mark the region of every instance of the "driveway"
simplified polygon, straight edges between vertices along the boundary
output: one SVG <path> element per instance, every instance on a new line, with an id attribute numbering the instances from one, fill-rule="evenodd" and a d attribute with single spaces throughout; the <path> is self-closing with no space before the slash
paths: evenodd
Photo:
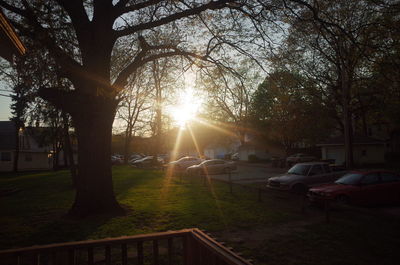
<path id="1" fill-rule="evenodd" d="M 231 181 L 245 184 L 244 183 L 248 184 L 253 183 L 265 182 L 269 178 L 283 173 L 288 170 L 284 168 L 273 168 L 268 164 L 254 164 L 242 162 L 238 162 L 236 171 L 231 173 Z M 224 180 L 229 181 L 229 174 L 222 174 L 220 175 L 210 175 L 211 178 Z"/>

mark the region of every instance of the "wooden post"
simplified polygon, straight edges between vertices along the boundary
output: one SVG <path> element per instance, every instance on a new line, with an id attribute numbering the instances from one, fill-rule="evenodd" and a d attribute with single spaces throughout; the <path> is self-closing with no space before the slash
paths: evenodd
<path id="1" fill-rule="evenodd" d="M 184 236 L 183 241 L 183 253 L 184 265 L 191 265 L 190 260 L 190 247 L 189 245 L 190 235 L 188 234 Z"/>
<path id="2" fill-rule="evenodd" d="M 74 249 L 70 249 L 68 253 L 68 261 L 69 263 L 67 264 L 71 265 L 75 265 L 75 253 Z"/>
<path id="3" fill-rule="evenodd" d="M 169 238 L 168 241 L 168 265 L 172 265 L 173 261 L 172 263 L 173 259 L 173 238 Z"/>
<path id="4" fill-rule="evenodd" d="M 231 175 L 231 171 L 229 170 L 228 176 L 229 178 L 230 191 L 231 195 L 233 193 Z"/>
<path id="5" fill-rule="evenodd" d="M 330 223 L 330 201 L 327 199 L 325 199 L 325 212 L 326 222 L 329 223 Z"/>
<path id="6" fill-rule="evenodd" d="M 56 251 L 52 251 L 51 256 L 51 265 L 56 265 L 57 263 L 57 253 Z"/>
<path id="7" fill-rule="evenodd" d="M 93 249 L 94 248 L 90 247 L 87 249 L 88 263 L 89 265 L 93 265 L 94 263 L 94 258 Z"/>
<path id="8" fill-rule="evenodd" d="M 159 263 L 159 251 L 158 240 L 153 240 L 153 261 L 154 265 L 158 265 Z"/>
<path id="9" fill-rule="evenodd" d="M 306 212 L 306 208 L 307 198 L 306 194 L 304 194 L 303 197 L 302 203 L 301 212 L 304 213 Z"/>
<path id="10" fill-rule="evenodd" d="M 122 245 L 121 243 L 121 255 L 122 265 L 127 265 L 127 255 L 128 257 L 127 248 L 127 244 L 123 243 Z"/>
<path id="11" fill-rule="evenodd" d="M 16 257 L 17 264 L 16 262 L 17 265 L 21 265 L 22 263 L 22 256 L 19 252 Z"/>
<path id="12" fill-rule="evenodd" d="M 111 265 L 111 248 L 108 244 L 105 248 L 105 264 L 107 265 Z"/>
<path id="13" fill-rule="evenodd" d="M 33 256 L 33 263 L 31 264 L 35 265 L 39 265 L 40 263 L 40 254 L 38 253 L 34 253 Z"/>
<path id="14" fill-rule="evenodd" d="M 144 242 L 141 241 L 137 242 L 137 255 L 138 263 L 139 265 L 143 265 L 144 260 L 143 249 L 143 243 Z"/>

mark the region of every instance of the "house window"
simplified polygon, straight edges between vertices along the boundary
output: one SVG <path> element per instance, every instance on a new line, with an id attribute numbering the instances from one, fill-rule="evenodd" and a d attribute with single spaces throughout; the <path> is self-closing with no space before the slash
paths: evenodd
<path id="1" fill-rule="evenodd" d="M 28 153 L 26 154 L 25 155 L 25 161 L 30 162 L 32 161 L 32 154 Z"/>
<path id="2" fill-rule="evenodd" d="M 361 152 L 361 156 L 367 156 L 367 151 L 366 150 L 362 150 Z"/>
<path id="3" fill-rule="evenodd" d="M 12 161 L 11 160 L 11 152 L 1 152 L 0 157 L 1 155 L 1 161 L 6 162 Z"/>

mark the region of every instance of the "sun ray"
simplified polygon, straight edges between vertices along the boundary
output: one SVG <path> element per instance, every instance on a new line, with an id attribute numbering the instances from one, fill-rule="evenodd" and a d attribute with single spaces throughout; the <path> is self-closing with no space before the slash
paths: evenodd
<path id="1" fill-rule="evenodd" d="M 201 157 L 202 154 L 201 153 L 196 137 L 195 137 L 192 129 L 190 125 L 189 126 L 189 123 L 187 127 L 192 139 L 194 144 L 199 157 Z"/>
<path id="2" fill-rule="evenodd" d="M 172 178 L 174 174 L 174 167 L 172 166 L 167 166 L 165 169 L 165 179 L 164 183 L 163 188 L 160 195 L 162 199 L 168 192 L 168 191 Z M 172 149 L 170 160 L 173 161 L 177 159 L 178 151 L 180 147 L 182 135 L 182 129 L 179 129 L 175 142 L 173 150 Z"/>
<path id="3" fill-rule="evenodd" d="M 194 120 L 201 123 L 201 124 L 205 124 L 204 125 L 219 131 L 227 135 L 235 137 L 237 136 L 236 134 L 230 131 L 213 124 L 204 119 L 200 118 L 195 118 Z"/>

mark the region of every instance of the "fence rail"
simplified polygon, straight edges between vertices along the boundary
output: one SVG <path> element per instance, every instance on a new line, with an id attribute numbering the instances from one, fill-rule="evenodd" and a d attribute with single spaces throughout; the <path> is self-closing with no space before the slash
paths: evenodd
<path id="1" fill-rule="evenodd" d="M 176 231 L 162 232 L 142 235 L 113 238 L 97 240 L 92 240 L 54 244 L 7 250 L 0 251 L 0 264 L 14 265 L 75 265 L 86 264 L 90 265 L 101 264 L 110 265 L 119 264 L 123 265 L 134 264 L 142 265 L 147 264 L 162 265 L 166 264 L 170 265 L 174 264 L 193 265 L 251 265 L 250 261 L 243 258 L 221 244 L 197 228 Z"/>

